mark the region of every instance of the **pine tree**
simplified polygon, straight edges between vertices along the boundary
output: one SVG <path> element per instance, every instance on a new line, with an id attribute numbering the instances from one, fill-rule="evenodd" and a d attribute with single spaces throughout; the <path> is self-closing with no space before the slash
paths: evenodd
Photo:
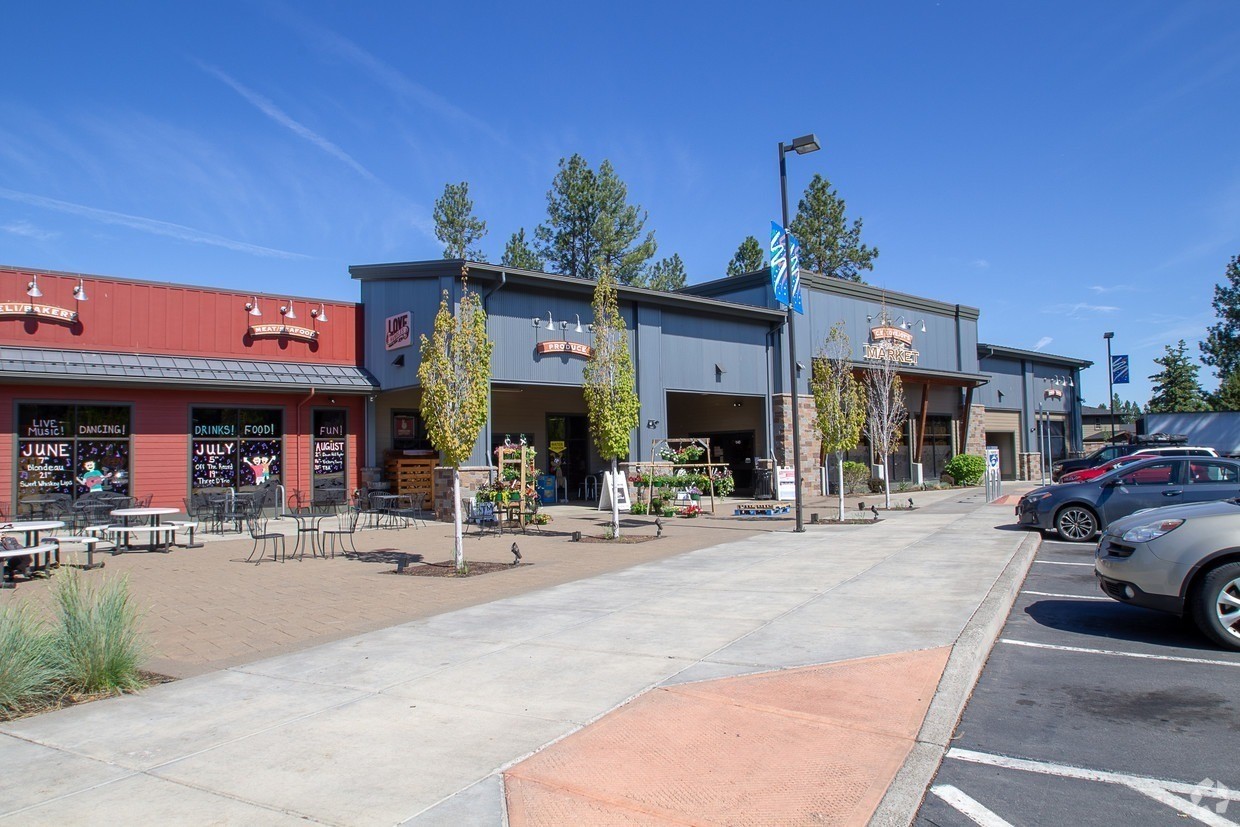
<path id="1" fill-rule="evenodd" d="M 879 250 L 860 243 L 862 220 L 857 218 L 849 227 L 845 211 L 845 202 L 822 175 L 815 175 L 798 204 L 797 213 L 788 228 L 801 244 L 800 266 L 804 269 L 826 276 L 861 282 L 860 271 L 873 270 L 873 261 L 879 254 Z"/>
<path id="2" fill-rule="evenodd" d="M 627 204 L 627 186 L 620 180 L 610 162 L 605 160 L 595 172 L 580 155 L 575 154 L 569 158 L 560 160 L 559 169 L 547 194 L 548 204 L 547 221 L 535 229 L 538 253 L 556 272 L 579 278 L 596 279 L 604 268 L 609 269 L 618 283 L 628 284 L 640 279 L 643 270 L 657 249 L 653 231 L 642 234 L 648 214 L 638 206 Z"/>
<path id="3" fill-rule="evenodd" d="M 726 270 L 726 276 L 731 277 L 742 275 L 764 269 L 764 252 L 762 246 L 755 237 L 750 235 L 742 242 L 737 251 L 727 265 Z"/>
<path id="4" fill-rule="evenodd" d="M 517 232 L 513 233 L 506 245 L 501 261 L 503 266 L 536 271 L 542 270 L 543 262 L 527 241 L 524 228 L 520 228 Z"/>
<path id="5" fill-rule="evenodd" d="M 445 246 L 443 256 L 447 259 L 464 259 L 485 262 L 484 254 L 472 245 L 486 235 L 486 223 L 473 214 L 474 205 L 468 194 L 468 182 L 456 184 L 446 184 L 442 196 L 435 202 L 433 214 L 436 236 Z"/>
<path id="6" fill-rule="evenodd" d="M 619 457 L 628 456 L 632 432 L 639 426 L 640 404 L 635 387 L 635 375 L 623 316 L 619 312 L 614 281 L 609 270 L 604 268 L 599 274 L 593 297 L 594 354 L 583 370 L 583 393 L 587 407 L 590 430 L 600 457 L 610 461 L 612 485 L 618 485 L 617 464 Z M 613 537 L 620 537 L 618 499 L 611 491 Z"/>
<path id="7" fill-rule="evenodd" d="M 844 521 L 843 456 L 858 445 L 866 419 L 867 411 L 865 386 L 854 376 L 852 365 L 852 347 L 843 322 L 837 322 L 832 328 L 823 346 L 813 360 L 810 385 L 816 408 L 816 424 L 822 443 L 823 456 L 832 453 L 836 454 L 838 492 L 838 520 Z"/>
<path id="8" fill-rule="evenodd" d="M 417 373 L 422 386 L 421 411 L 431 443 L 441 453 L 443 463 L 453 469 L 453 507 L 455 530 L 454 559 L 458 572 L 465 573 L 461 511 L 459 468 L 469 457 L 488 416 L 491 342 L 486 329 L 486 314 L 477 293 L 468 288 L 467 268 L 462 268 L 462 294 L 457 311 L 453 314 L 448 293 L 444 291 L 430 340 L 424 334 L 420 338 L 421 362 Z"/>
<path id="9" fill-rule="evenodd" d="M 1166 345 L 1164 356 L 1153 361 L 1163 368 L 1160 372 L 1149 377 L 1153 383 L 1153 393 L 1147 407 L 1147 412 L 1156 413 L 1188 412 L 1210 410 L 1197 376 L 1200 367 L 1192 363 L 1186 355 L 1187 345 L 1182 338 L 1175 349 Z"/>
<path id="10" fill-rule="evenodd" d="M 1219 320 L 1208 328 L 1206 340 L 1198 344 L 1203 354 L 1202 361 L 1207 365 L 1216 368 L 1216 375 L 1221 379 L 1226 379 L 1240 367 L 1240 254 L 1230 260 L 1225 274 L 1226 284 L 1216 284 L 1212 306 Z"/>
<path id="11" fill-rule="evenodd" d="M 686 275 L 682 260 L 678 254 L 674 254 L 669 258 L 664 258 L 657 262 L 649 268 L 649 272 L 634 282 L 634 286 L 644 286 L 654 290 L 673 291 L 684 287 L 686 283 Z"/>
<path id="12" fill-rule="evenodd" d="M 1219 388 L 1211 397 L 1211 406 L 1213 410 L 1233 412 L 1240 411 L 1240 370 L 1234 370 L 1225 376 Z"/>

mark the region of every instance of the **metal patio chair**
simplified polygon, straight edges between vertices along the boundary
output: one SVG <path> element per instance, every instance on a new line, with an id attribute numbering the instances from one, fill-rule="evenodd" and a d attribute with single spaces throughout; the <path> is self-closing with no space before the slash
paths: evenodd
<path id="1" fill-rule="evenodd" d="M 268 518 L 259 511 L 252 511 L 244 518 L 249 534 L 254 542 L 253 548 L 246 562 L 261 563 L 266 556 L 268 545 L 272 548 L 273 562 L 278 550 L 280 562 L 286 561 L 285 537 L 282 533 L 270 531 L 268 527 Z M 258 559 L 254 559 L 257 553 Z"/>

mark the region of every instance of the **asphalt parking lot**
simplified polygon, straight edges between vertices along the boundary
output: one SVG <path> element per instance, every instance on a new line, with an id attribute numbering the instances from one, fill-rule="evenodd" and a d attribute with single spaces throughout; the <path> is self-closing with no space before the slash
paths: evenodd
<path id="1" fill-rule="evenodd" d="M 1044 541 L 959 725 L 954 745 L 948 752 L 915 820 L 916 825 L 1138 825 L 1188 824 L 1233 825 L 1240 821 L 1240 654 L 1215 648 L 1190 625 L 1174 617 L 1126 606 L 1104 597 L 1095 584 L 1092 566 L 1093 544 L 1073 544 L 1049 540 Z"/>

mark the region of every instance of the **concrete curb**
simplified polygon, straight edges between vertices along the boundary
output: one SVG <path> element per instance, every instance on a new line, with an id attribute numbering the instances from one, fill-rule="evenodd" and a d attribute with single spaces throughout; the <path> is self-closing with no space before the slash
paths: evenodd
<path id="1" fill-rule="evenodd" d="M 869 821 L 870 827 L 906 827 L 911 824 L 954 734 L 955 729 L 1030 568 L 1041 542 L 1040 534 L 1032 532 L 1022 540 L 1016 552 L 957 639 L 912 750 Z"/>

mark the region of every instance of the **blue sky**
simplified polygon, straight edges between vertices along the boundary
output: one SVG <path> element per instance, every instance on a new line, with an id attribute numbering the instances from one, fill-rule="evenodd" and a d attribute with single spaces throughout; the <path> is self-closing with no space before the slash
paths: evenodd
<path id="1" fill-rule="evenodd" d="M 497 260 L 509 233 L 544 219 L 546 191 L 560 157 L 579 151 L 594 164 L 608 157 L 646 211 L 662 255 L 681 254 L 693 281 L 717 277 L 745 234 L 761 235 L 779 210 L 775 143 L 813 130 L 825 149 L 790 161 L 790 188 L 798 195 L 814 172 L 826 174 L 864 223 L 863 239 L 881 250 L 871 284 L 980 307 L 983 340 L 1104 361 L 1103 330 L 1116 331 L 1115 350 L 1133 357 L 1131 396 L 1144 400 L 1161 346 L 1182 337 L 1195 344 L 1211 321 L 1210 293 L 1240 243 L 1240 5 L 1232 0 L 1015 4 L 943 2 L 803 4 L 776 18 L 770 4 L 591 4 L 221 3 L 17 4 L 6 10 L 6 46 L 0 60 L 0 263 L 350 299 L 358 295 L 345 270 L 349 264 L 439 257 L 429 215 L 445 182 L 465 180 L 490 231 L 482 246 Z M 1106 375 L 1099 366 L 1085 377 L 1086 402 L 1105 401 Z"/>

